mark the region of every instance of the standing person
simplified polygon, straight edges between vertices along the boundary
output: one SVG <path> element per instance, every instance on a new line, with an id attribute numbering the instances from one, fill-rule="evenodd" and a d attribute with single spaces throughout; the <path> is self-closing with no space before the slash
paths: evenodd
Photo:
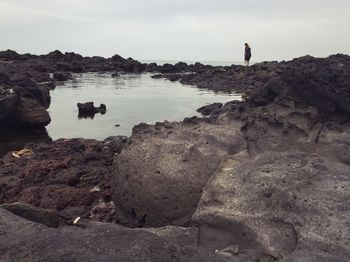
<path id="1" fill-rule="evenodd" d="M 244 54 L 245 60 L 245 66 L 249 66 L 249 62 L 251 57 L 251 49 L 249 45 L 247 44 L 249 43 L 245 43 L 245 56 Z"/>

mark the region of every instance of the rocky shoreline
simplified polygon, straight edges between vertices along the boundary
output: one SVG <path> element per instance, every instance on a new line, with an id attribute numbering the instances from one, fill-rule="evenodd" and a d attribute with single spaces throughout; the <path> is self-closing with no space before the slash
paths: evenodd
<path id="1" fill-rule="evenodd" d="M 350 194 L 348 190 L 350 183 L 350 58 L 346 55 L 334 55 L 327 58 L 304 57 L 285 62 L 265 62 L 246 68 L 241 66 L 217 67 L 180 63 L 173 65 L 142 64 L 132 59 L 124 59 L 117 55 L 108 59 L 95 57 L 85 58 L 75 54 L 56 51 L 44 56 L 20 55 L 11 51 L 0 52 L 0 109 L 0 125 L 5 130 L 43 127 L 48 122 L 49 90 L 54 87 L 55 81 L 67 79 L 72 72 L 154 72 L 154 76 L 219 91 L 234 91 L 246 94 L 245 101 L 211 105 L 200 108 L 204 118 L 187 118 L 180 122 L 160 122 L 153 125 L 142 124 L 135 126 L 131 137 L 110 137 L 103 141 L 80 139 L 62 139 L 47 143 L 26 145 L 26 151 L 6 154 L 0 161 L 0 255 L 1 261 L 250 261 L 350 261 Z"/>

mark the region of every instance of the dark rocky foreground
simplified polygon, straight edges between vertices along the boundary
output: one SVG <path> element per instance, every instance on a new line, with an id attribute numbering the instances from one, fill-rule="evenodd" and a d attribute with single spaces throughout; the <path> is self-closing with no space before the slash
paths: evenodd
<path id="1" fill-rule="evenodd" d="M 248 68 L 237 66 L 215 68 L 198 64 L 189 66 L 181 62 L 175 66 L 142 65 L 145 70 L 163 73 L 157 76 L 220 91 L 238 91 L 247 94 L 246 101 L 212 105 L 201 108 L 204 118 L 187 118 L 180 122 L 162 122 L 152 126 L 143 124 L 134 127 L 132 137 L 112 137 L 102 141 L 78 139 L 60 140 L 48 143 L 27 145 L 25 150 L 5 155 L 0 161 L 0 236 L 0 261 L 350 261 L 350 135 L 350 56 L 336 55 L 323 59 L 305 57 L 282 63 L 261 63 Z M 49 63 L 67 63 L 69 54 L 62 55 L 55 52 Z M 48 58 L 29 58 L 23 61 L 13 54 L 10 60 L 23 66 L 31 60 Z M 85 70 L 102 70 L 100 66 L 92 67 L 90 63 L 80 62 Z M 39 101 L 32 95 L 31 100 Z"/>

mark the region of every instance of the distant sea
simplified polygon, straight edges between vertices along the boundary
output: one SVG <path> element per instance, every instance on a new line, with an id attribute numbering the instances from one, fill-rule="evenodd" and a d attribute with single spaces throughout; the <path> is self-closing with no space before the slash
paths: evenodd
<path id="1" fill-rule="evenodd" d="M 232 64 L 239 65 L 244 65 L 244 61 L 191 61 L 185 60 L 180 62 L 184 62 L 188 64 L 193 64 L 197 62 L 199 62 L 205 65 L 220 66 L 231 66 Z M 146 63 L 156 63 L 159 65 L 163 65 L 167 63 L 170 64 L 175 64 L 179 62 L 180 61 L 172 60 L 141 60 L 141 62 Z"/>

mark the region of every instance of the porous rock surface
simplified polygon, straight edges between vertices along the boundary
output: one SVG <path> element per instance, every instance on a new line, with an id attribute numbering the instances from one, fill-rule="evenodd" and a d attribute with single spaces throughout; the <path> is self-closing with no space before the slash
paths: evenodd
<path id="1" fill-rule="evenodd" d="M 198 119 L 198 122 L 185 124 L 179 123 L 159 123 L 154 126 L 140 125 L 135 127 L 130 145 L 115 159 L 115 189 L 114 199 L 120 214 L 126 215 L 126 222 L 137 227 L 141 224 L 148 226 L 157 226 L 171 224 L 178 224 L 182 225 L 188 223 L 196 207 L 202 193 L 202 189 L 217 168 L 222 158 L 229 154 L 237 152 L 245 148 L 245 143 L 239 132 L 239 126 L 212 124 Z"/>
<path id="2" fill-rule="evenodd" d="M 36 207 L 51 209 L 60 212 L 61 216 L 67 219 L 72 219 L 79 216 L 83 218 L 90 218 L 101 221 L 114 221 L 114 205 L 111 199 L 112 190 L 110 181 L 111 177 L 110 173 L 114 154 L 118 153 L 127 144 L 128 139 L 124 137 L 110 137 L 103 141 L 79 139 L 73 139 L 69 140 L 61 139 L 45 144 L 32 144 L 25 147 L 30 153 L 17 157 L 10 153 L 6 154 L 0 161 L 0 204 L 18 202 L 26 203 Z"/>

